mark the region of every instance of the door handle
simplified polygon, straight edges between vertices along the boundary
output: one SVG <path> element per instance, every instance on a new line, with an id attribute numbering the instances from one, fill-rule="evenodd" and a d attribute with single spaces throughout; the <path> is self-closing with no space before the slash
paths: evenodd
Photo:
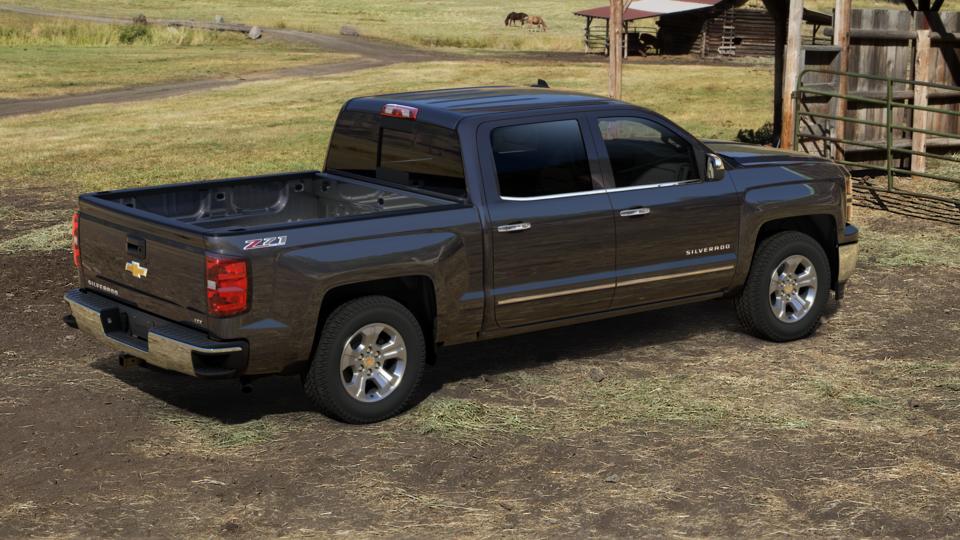
<path id="1" fill-rule="evenodd" d="M 623 210 L 620 211 L 620 217 L 632 217 L 646 215 L 650 213 L 650 208 L 642 207 L 638 208 L 635 208 Z"/>
<path id="2" fill-rule="evenodd" d="M 517 223 L 505 225 L 501 225 L 497 227 L 497 231 L 503 233 L 519 232 L 527 230 L 531 228 L 531 224 L 527 222 L 520 222 L 522 223 Z"/>

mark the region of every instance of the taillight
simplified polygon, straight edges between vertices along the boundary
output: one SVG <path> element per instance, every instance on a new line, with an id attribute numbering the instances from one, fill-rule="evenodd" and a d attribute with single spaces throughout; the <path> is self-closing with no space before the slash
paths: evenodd
<path id="1" fill-rule="evenodd" d="M 79 212 L 73 213 L 71 229 L 72 243 L 73 261 L 76 267 L 80 269 L 81 261 L 81 256 L 80 252 L 78 230 L 79 232 Z"/>
<path id="2" fill-rule="evenodd" d="M 418 108 L 410 106 L 395 104 L 384 104 L 381 109 L 381 116 L 406 119 L 412 120 L 416 120 L 419 110 Z"/>
<path id="3" fill-rule="evenodd" d="M 206 280 L 208 307 L 208 313 L 213 316 L 224 317 L 238 314 L 248 310 L 248 265 L 246 260 L 231 258 L 208 254 L 206 258 Z"/>

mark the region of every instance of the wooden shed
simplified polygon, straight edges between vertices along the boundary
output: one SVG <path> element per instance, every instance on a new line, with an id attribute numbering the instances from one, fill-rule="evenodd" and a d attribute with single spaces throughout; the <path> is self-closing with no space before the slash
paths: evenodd
<path id="1" fill-rule="evenodd" d="M 638 36 L 645 32 L 656 36 L 660 54 L 678 55 L 695 54 L 705 57 L 736 56 L 774 56 L 776 48 L 776 22 L 760 0 L 702 0 L 696 1 L 642 0 L 629 3 L 623 15 L 628 54 L 636 54 L 639 46 Z M 594 25 L 595 18 L 608 23 L 609 7 L 602 6 L 574 13 L 586 18 L 585 45 L 588 52 L 607 53 L 607 25 Z M 818 40 L 827 44 L 829 38 L 819 37 L 820 29 L 831 24 L 832 16 L 804 9 L 804 20 L 809 26 L 805 29 L 806 41 L 816 44 Z"/>

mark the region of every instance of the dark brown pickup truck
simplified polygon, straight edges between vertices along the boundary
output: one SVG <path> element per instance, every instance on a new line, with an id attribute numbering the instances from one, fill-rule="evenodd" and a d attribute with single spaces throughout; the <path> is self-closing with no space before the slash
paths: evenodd
<path id="1" fill-rule="evenodd" d="M 777 341 L 798 339 L 813 333 L 832 289 L 839 299 L 856 263 L 858 230 L 850 223 L 851 181 L 845 168 L 811 156 L 725 142 L 701 142 L 665 118 L 646 109 L 600 97 L 535 88 L 471 88 L 357 98 L 345 104 L 333 130 L 325 170 L 84 194 L 74 224 L 74 256 L 80 271 L 80 288 L 66 294 L 77 326 L 113 348 L 161 368 L 207 378 L 300 374 L 309 396 L 324 413 L 347 422 L 376 422 L 405 409 L 437 347 L 525 332 L 725 296 L 733 297 L 740 320 L 751 334 Z"/>

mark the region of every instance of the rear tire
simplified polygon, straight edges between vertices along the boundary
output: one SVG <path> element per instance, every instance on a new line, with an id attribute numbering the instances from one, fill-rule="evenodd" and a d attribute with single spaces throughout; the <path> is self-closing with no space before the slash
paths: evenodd
<path id="1" fill-rule="evenodd" d="M 831 271 L 828 259 L 821 245 L 808 235 L 793 230 L 776 234 L 762 241 L 755 252 L 748 277 L 743 289 L 735 301 L 737 315 L 743 327 L 751 334 L 771 341 L 782 342 L 800 339 L 811 335 L 819 324 L 824 307 L 829 298 L 831 279 Z"/>
<path id="2" fill-rule="evenodd" d="M 426 350 L 423 332 L 419 322 L 409 310 L 391 298 L 380 296 L 368 296 L 346 302 L 333 311 L 324 323 L 312 363 L 303 380 L 306 395 L 323 414 L 346 423 L 360 424 L 378 422 L 394 416 L 407 408 L 421 380 L 426 361 Z"/>

